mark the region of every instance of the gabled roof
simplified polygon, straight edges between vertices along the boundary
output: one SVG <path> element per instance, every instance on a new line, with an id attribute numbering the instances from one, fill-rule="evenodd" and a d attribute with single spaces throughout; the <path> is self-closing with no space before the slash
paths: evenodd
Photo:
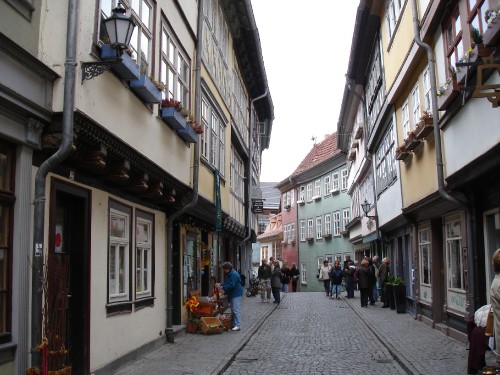
<path id="1" fill-rule="evenodd" d="M 267 242 L 278 241 L 283 239 L 282 217 L 281 213 L 277 214 L 277 215 L 270 217 L 270 221 L 265 230 L 262 234 L 257 237 L 257 242 Z"/>
<path id="2" fill-rule="evenodd" d="M 312 168 L 326 160 L 342 152 L 337 146 L 337 132 L 326 136 L 324 140 L 318 144 L 314 144 L 313 148 L 310 151 L 292 174 L 291 177 L 298 175 L 303 172 L 308 170 Z"/>

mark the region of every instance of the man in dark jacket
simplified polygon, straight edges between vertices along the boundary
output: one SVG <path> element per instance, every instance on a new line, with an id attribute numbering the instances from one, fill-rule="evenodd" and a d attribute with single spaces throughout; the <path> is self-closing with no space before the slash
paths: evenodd
<path id="1" fill-rule="evenodd" d="M 243 288 L 241 284 L 241 279 L 239 273 L 234 270 L 232 264 L 228 262 L 224 262 L 222 266 L 225 277 L 224 283 L 218 286 L 225 291 L 228 296 L 228 300 L 230 301 L 233 321 L 233 326 L 232 331 L 239 331 L 241 324 L 241 316 L 240 312 L 241 308 L 241 303 L 243 292 Z"/>
<path id="2" fill-rule="evenodd" d="M 272 291 L 274 299 L 273 303 L 280 303 L 280 293 L 282 288 L 282 284 L 281 280 L 283 275 L 280 268 L 279 263 L 280 262 L 276 261 L 275 260 L 274 267 L 272 274 L 271 283 Z"/>
<path id="3" fill-rule="evenodd" d="M 369 273 L 369 288 L 368 297 L 370 301 L 370 305 L 374 305 L 375 303 L 374 295 L 373 294 L 373 290 L 376 284 L 375 267 L 374 267 L 372 259 L 370 257 L 366 256 L 365 258 L 369 263 L 368 269 Z"/>
<path id="4" fill-rule="evenodd" d="M 382 265 L 380 266 L 378 278 L 380 287 L 381 289 L 381 300 L 383 304 L 382 308 L 388 308 L 389 306 L 389 302 L 386 290 L 385 289 L 385 285 L 388 280 L 389 276 L 389 271 L 390 259 L 385 257 L 382 261 Z"/>
<path id="5" fill-rule="evenodd" d="M 358 284 L 360 291 L 361 307 L 367 307 L 368 301 L 369 292 L 370 284 L 370 274 L 368 269 L 369 263 L 365 258 L 361 263 L 360 267 L 358 267 L 357 272 L 358 280 Z"/>
<path id="6" fill-rule="evenodd" d="M 272 272 L 271 267 L 267 264 L 267 260 L 263 259 L 262 264 L 258 269 L 258 274 L 257 276 L 259 280 L 260 287 L 261 301 L 264 302 L 270 302 L 271 291 L 271 287 L 270 282 Z"/>
<path id="7" fill-rule="evenodd" d="M 343 271 L 345 280 L 346 280 L 346 287 L 347 297 L 345 298 L 354 298 L 354 293 L 355 279 L 354 281 L 355 267 L 353 261 L 349 261 Z"/>

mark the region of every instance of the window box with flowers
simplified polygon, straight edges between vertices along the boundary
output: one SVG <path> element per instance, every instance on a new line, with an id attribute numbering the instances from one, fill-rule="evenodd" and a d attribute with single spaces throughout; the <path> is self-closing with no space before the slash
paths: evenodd
<path id="1" fill-rule="evenodd" d="M 187 126 L 187 122 L 185 118 L 180 111 L 182 107 L 180 102 L 173 99 L 164 99 L 161 103 L 162 107 L 161 114 L 162 119 L 166 122 L 169 127 L 175 130 L 181 129 L 185 129 Z"/>
<path id="2" fill-rule="evenodd" d="M 324 233 L 322 237 L 327 240 L 333 239 L 332 238 L 332 234 L 330 233 L 326 233 L 325 235 Z"/>
<path id="3" fill-rule="evenodd" d="M 499 44 L 500 40 L 500 8 L 495 10 L 488 10 L 485 15 L 486 22 L 489 27 L 484 31 L 483 38 L 483 42 L 485 46 L 489 46 L 493 47 Z"/>
<path id="4" fill-rule="evenodd" d="M 421 142 L 421 140 L 416 137 L 416 135 L 415 131 L 409 131 L 407 137 L 404 141 L 405 143 L 405 147 L 406 151 L 411 151 L 415 149 Z"/>
<path id="5" fill-rule="evenodd" d="M 433 117 L 432 113 L 428 110 L 425 110 L 422 114 L 420 120 L 417 124 L 415 131 L 415 135 L 417 139 L 423 140 L 428 134 L 432 132 L 433 128 Z"/>
<path id="6" fill-rule="evenodd" d="M 447 79 L 445 83 L 440 86 L 437 92 L 438 108 L 441 111 L 445 111 L 458 95 L 463 85 L 459 84 L 456 79 L 456 73 L 453 68 L 452 77 Z"/>
<path id="7" fill-rule="evenodd" d="M 161 103 L 162 98 L 161 93 L 162 89 L 161 88 L 162 84 L 160 83 L 154 82 L 150 79 L 144 74 L 141 74 L 140 78 L 136 80 L 131 80 L 129 84 L 131 89 L 146 103 L 151 104 L 157 104 Z"/>
<path id="8" fill-rule="evenodd" d="M 192 126 L 187 126 L 186 128 L 177 130 L 177 133 L 185 142 L 190 143 L 197 143 L 198 141 L 198 134 L 200 134 L 196 132 Z"/>
<path id="9" fill-rule="evenodd" d="M 396 160 L 405 160 L 410 154 L 410 152 L 406 150 L 406 145 L 404 144 L 396 148 L 395 152 Z"/>
<path id="10" fill-rule="evenodd" d="M 129 54 L 125 51 L 120 55 L 121 61 L 111 65 L 111 69 L 123 80 L 136 80 L 140 78 L 140 69 L 139 65 L 135 62 Z M 117 49 L 112 48 L 110 44 L 103 44 L 101 48 L 101 60 L 116 59 L 117 57 Z"/>
<path id="11" fill-rule="evenodd" d="M 469 53 L 465 55 L 468 55 L 470 62 L 475 62 L 479 58 L 489 57 L 494 51 L 494 47 L 487 47 L 484 42 L 484 37 L 480 33 L 478 29 L 472 26 L 471 31 L 471 37 L 473 41 L 474 45 L 474 49 L 469 49 Z M 463 61 L 466 62 L 468 61 Z"/>

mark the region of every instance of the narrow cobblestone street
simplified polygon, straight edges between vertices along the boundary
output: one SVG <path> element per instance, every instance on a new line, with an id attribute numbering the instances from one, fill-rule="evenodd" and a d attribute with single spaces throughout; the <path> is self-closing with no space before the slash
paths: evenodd
<path id="1" fill-rule="evenodd" d="M 445 335 L 421 322 L 415 321 L 409 314 L 397 314 L 389 309 L 380 309 L 380 302 L 367 308 L 360 308 L 358 294 L 354 300 L 343 299 L 337 300 L 327 299 L 323 293 L 288 293 L 280 305 L 261 303 L 259 298 L 245 298 L 242 309 L 244 325 L 241 332 L 233 333 L 225 332 L 219 335 L 187 335 L 177 338 L 175 344 L 166 344 L 115 373 L 120 375 L 143 374 L 276 374 L 280 373 L 311 374 L 466 374 L 467 351 L 466 345 Z"/>

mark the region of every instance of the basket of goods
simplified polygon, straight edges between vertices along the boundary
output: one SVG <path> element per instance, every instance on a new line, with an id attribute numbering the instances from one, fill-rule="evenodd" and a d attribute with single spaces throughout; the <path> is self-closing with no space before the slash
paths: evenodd
<path id="1" fill-rule="evenodd" d="M 228 313 L 230 314 L 220 314 L 218 317 L 224 327 L 225 332 L 226 331 L 230 331 L 232 328 L 232 314 Z"/>
<path id="2" fill-rule="evenodd" d="M 213 317 L 204 317 L 200 318 L 200 327 L 203 333 L 207 335 L 210 334 L 220 333 L 223 332 L 224 328 L 221 321 L 217 318 Z"/>
<path id="3" fill-rule="evenodd" d="M 185 304 L 185 305 L 189 312 L 191 318 L 211 317 L 214 316 L 218 308 L 217 303 L 204 303 L 200 302 L 196 296 L 192 296 Z"/>

